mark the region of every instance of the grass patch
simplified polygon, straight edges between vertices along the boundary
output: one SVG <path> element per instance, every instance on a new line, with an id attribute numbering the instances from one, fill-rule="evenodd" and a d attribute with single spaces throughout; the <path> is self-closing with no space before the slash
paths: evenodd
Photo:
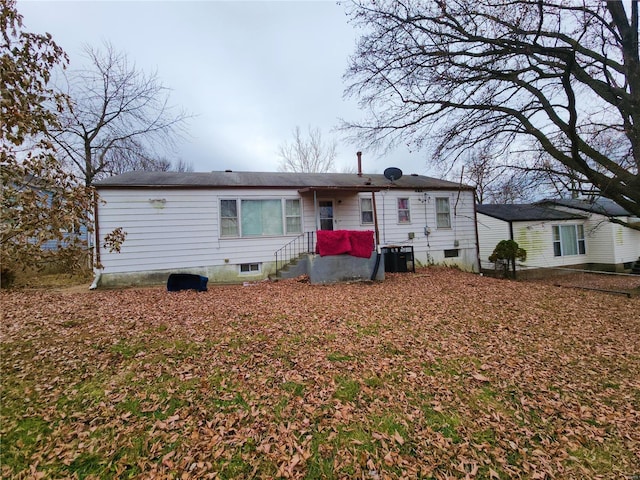
<path id="1" fill-rule="evenodd" d="M 289 392 L 294 396 L 302 397 L 304 394 L 305 386 L 304 384 L 291 381 L 289 381 L 282 384 L 283 390 Z"/>
<path id="2" fill-rule="evenodd" d="M 355 402 L 360 392 L 360 383 L 357 381 L 347 377 L 339 376 L 335 378 L 336 384 L 336 389 L 333 396 L 337 399 L 343 402 Z"/>
<path id="3" fill-rule="evenodd" d="M 343 362 L 352 360 L 353 358 L 352 356 L 344 354 L 337 352 L 333 352 L 329 354 L 328 353 L 327 358 L 328 360 L 334 362 Z"/>
<path id="4" fill-rule="evenodd" d="M 52 431 L 50 423 L 39 416 L 31 416 L 20 418 L 11 425 L 4 425 L 2 431 L 0 454 L 0 465 L 10 465 L 15 466 L 16 471 L 21 471 L 28 468 L 31 462 L 31 457 L 39 448 L 44 442 L 46 438 Z M 2 412 L 4 417 L 6 412 Z"/>
<path id="5" fill-rule="evenodd" d="M 425 405 L 423 408 L 423 412 L 425 425 L 429 427 L 433 430 L 442 434 L 446 438 L 450 439 L 454 443 L 458 443 L 462 441 L 462 437 L 458 431 L 461 421 L 459 416 L 453 412 L 439 411 L 435 410 L 431 405 Z"/>

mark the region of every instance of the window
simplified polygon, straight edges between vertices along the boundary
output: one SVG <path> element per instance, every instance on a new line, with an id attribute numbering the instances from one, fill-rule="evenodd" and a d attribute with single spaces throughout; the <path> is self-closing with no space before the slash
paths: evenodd
<path id="1" fill-rule="evenodd" d="M 259 273 L 260 271 L 260 264 L 258 263 L 248 263 L 244 264 L 240 264 L 240 273 Z"/>
<path id="2" fill-rule="evenodd" d="M 373 203 L 372 198 L 360 198 L 361 220 L 361 224 L 370 224 L 374 223 L 373 210 Z"/>
<path id="3" fill-rule="evenodd" d="M 282 203 L 280 199 L 274 200 L 241 200 L 241 233 L 242 237 L 251 236 L 283 235 Z"/>
<path id="4" fill-rule="evenodd" d="M 286 229 L 287 234 L 296 233 L 302 233 L 301 208 L 301 204 L 300 199 L 289 199 L 285 201 L 285 205 Z"/>
<path id="5" fill-rule="evenodd" d="M 301 199 L 273 199 L 263 200 L 243 199 L 237 200 L 220 200 L 220 237 L 242 237 L 275 236 L 284 235 L 286 227 L 286 233 L 291 234 L 302 233 Z"/>
<path id="6" fill-rule="evenodd" d="M 554 256 L 560 256 L 583 255 L 586 253 L 586 249 L 583 225 L 560 225 L 558 226 L 553 226 L 553 240 Z"/>
<path id="7" fill-rule="evenodd" d="M 220 207 L 220 230 L 221 228 L 220 236 L 222 237 L 239 236 L 238 227 L 237 201 L 235 200 L 221 200 Z"/>
<path id="8" fill-rule="evenodd" d="M 449 250 L 444 250 L 444 257 L 447 258 L 452 258 L 459 257 L 459 250 L 457 249 L 447 249 Z"/>
<path id="9" fill-rule="evenodd" d="M 443 197 L 445 198 L 436 198 L 436 222 L 437 228 L 451 228 L 450 207 L 449 198 Z"/>
<path id="10" fill-rule="evenodd" d="M 398 223 L 410 223 L 410 219 L 409 198 L 398 198 Z"/>

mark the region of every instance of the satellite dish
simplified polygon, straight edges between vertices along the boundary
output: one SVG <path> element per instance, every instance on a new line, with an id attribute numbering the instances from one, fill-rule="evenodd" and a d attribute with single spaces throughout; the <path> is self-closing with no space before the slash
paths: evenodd
<path id="1" fill-rule="evenodd" d="M 394 167 L 389 167 L 384 170 L 384 177 L 386 178 L 392 182 L 401 178 L 403 174 L 402 170 L 398 168 Z"/>

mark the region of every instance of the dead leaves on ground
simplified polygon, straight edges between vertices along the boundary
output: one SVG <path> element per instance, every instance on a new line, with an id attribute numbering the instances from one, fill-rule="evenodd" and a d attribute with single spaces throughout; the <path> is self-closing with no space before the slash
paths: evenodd
<path id="1" fill-rule="evenodd" d="M 479 277 L 447 269 L 426 269 L 418 275 L 390 274 L 384 283 L 319 286 L 293 281 L 242 286 L 214 286 L 207 292 L 168 293 L 161 288 L 103 291 L 69 294 L 40 291 L 2 292 L 2 477 L 153 478 L 435 478 L 622 478 L 640 473 L 640 300 Z"/>

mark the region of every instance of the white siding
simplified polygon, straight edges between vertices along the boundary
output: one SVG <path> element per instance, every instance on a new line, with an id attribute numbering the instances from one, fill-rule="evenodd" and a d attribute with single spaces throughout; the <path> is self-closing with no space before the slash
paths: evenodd
<path id="1" fill-rule="evenodd" d="M 587 254 L 583 255 L 557 256 L 554 255 L 553 239 L 553 226 L 585 224 L 583 220 L 565 220 L 563 221 L 544 221 L 514 222 L 514 239 L 520 247 L 527 251 L 527 260 L 522 263 L 528 267 L 533 268 L 563 267 L 573 265 L 588 263 L 589 241 L 585 238 Z"/>
<path id="2" fill-rule="evenodd" d="M 617 264 L 632 262 L 637 261 L 640 256 L 640 231 L 625 227 L 621 225 L 611 224 L 612 232 L 614 240 L 615 262 Z"/>
<path id="3" fill-rule="evenodd" d="M 413 245 L 416 260 L 424 265 L 433 264 L 456 265 L 465 270 L 477 271 L 477 245 L 473 191 L 433 191 L 419 192 L 390 190 L 375 193 L 380 235 L 380 244 L 385 245 Z M 445 197 L 449 199 L 451 223 L 451 228 L 436 228 L 436 198 Z M 398 198 L 409 198 L 410 212 L 410 223 L 398 223 Z M 458 249 L 459 257 L 444 258 L 444 251 Z M 413 240 L 409 237 L 413 233 Z M 360 194 L 366 196 L 371 194 Z"/>
<path id="4" fill-rule="evenodd" d="M 101 190 L 101 199 L 107 203 L 99 208 L 99 227 L 101 244 L 105 243 L 104 236 L 115 228 L 122 227 L 127 234 L 120 253 L 111 253 L 101 249 L 101 260 L 105 273 L 138 272 L 152 270 L 174 269 L 221 265 L 238 265 L 242 263 L 272 262 L 276 250 L 298 235 L 289 235 L 254 238 L 219 238 L 219 199 L 224 198 L 264 199 L 275 198 L 299 198 L 297 190 L 228 190 L 224 191 L 164 189 L 132 190 L 109 190 Z M 308 223 L 308 209 L 305 204 L 303 211 L 303 223 Z M 151 202 L 152 199 L 165 199 L 164 203 Z"/>
<path id="5" fill-rule="evenodd" d="M 371 193 L 328 195 L 306 193 L 301 197 L 296 189 L 230 189 L 224 190 L 202 189 L 102 189 L 98 216 L 99 244 L 104 245 L 105 235 L 120 226 L 127 234 L 120 253 L 110 253 L 104 247 L 100 247 L 100 259 L 104 275 L 157 271 L 198 269 L 202 268 L 209 272 L 223 269 L 225 278 L 230 280 L 237 275 L 241 263 L 261 263 L 264 269 L 257 275 L 264 277 L 272 271 L 275 251 L 295 239 L 299 234 L 240 238 L 219 238 L 219 199 L 283 199 L 302 198 L 302 218 L 303 232 L 314 232 L 316 228 L 316 210 L 314 200 L 329 198 L 334 200 L 335 229 L 374 230 L 374 224 L 361 224 L 359 196 L 371 197 Z M 391 190 L 375 193 L 381 245 L 413 245 L 416 258 L 421 264 L 434 263 L 456 264 L 467 270 L 476 270 L 477 262 L 473 196 L 472 192 L 400 192 Z M 451 214 L 451 228 L 436 229 L 435 197 L 447 196 L 450 200 Z M 411 223 L 399 224 L 397 218 L 397 200 L 402 196 L 410 199 Z M 444 259 L 444 249 L 459 249 L 459 257 Z M 429 228 L 430 234 L 425 236 L 425 227 Z M 213 277 L 213 281 L 225 279 Z"/>
<path id="6" fill-rule="evenodd" d="M 585 223 L 585 235 L 587 239 L 587 250 L 588 262 L 593 263 L 616 265 L 637 260 L 640 255 L 640 231 L 612 223 L 603 215 L 581 211 L 562 206 L 553 206 L 559 210 L 577 213 L 588 217 Z M 629 221 L 629 217 L 618 217 L 623 221 Z"/>
<path id="7" fill-rule="evenodd" d="M 478 212 L 478 229 L 480 257 L 480 263 L 483 268 L 493 268 L 493 263 L 489 262 L 488 257 L 492 254 L 495 247 L 501 240 L 510 240 L 509 222 L 497 219 Z"/>
<path id="8" fill-rule="evenodd" d="M 615 264 L 620 264 L 637 260 L 640 255 L 640 231 L 634 230 L 621 225 L 612 223 L 602 216 L 597 214 L 592 214 L 587 222 L 585 226 L 585 234 L 588 238 L 589 244 L 592 248 L 588 251 L 590 262 L 594 263 Z M 625 218 L 621 220 L 629 220 Z"/>
<path id="9" fill-rule="evenodd" d="M 594 248 L 591 238 L 587 238 L 587 226 L 583 220 L 567 220 L 565 221 L 520 221 L 512 223 L 514 241 L 527 252 L 527 258 L 525 262 L 517 262 L 527 268 L 540 268 L 561 267 L 592 262 L 589 252 Z M 498 242 L 510 239 L 509 222 L 504 221 L 478 213 L 478 231 L 480 242 L 480 257 L 483 268 L 493 268 L 493 264 L 488 259 Z M 561 256 L 557 257 L 554 254 L 553 241 L 553 225 L 569 225 L 583 224 L 585 231 L 586 255 Z"/>

